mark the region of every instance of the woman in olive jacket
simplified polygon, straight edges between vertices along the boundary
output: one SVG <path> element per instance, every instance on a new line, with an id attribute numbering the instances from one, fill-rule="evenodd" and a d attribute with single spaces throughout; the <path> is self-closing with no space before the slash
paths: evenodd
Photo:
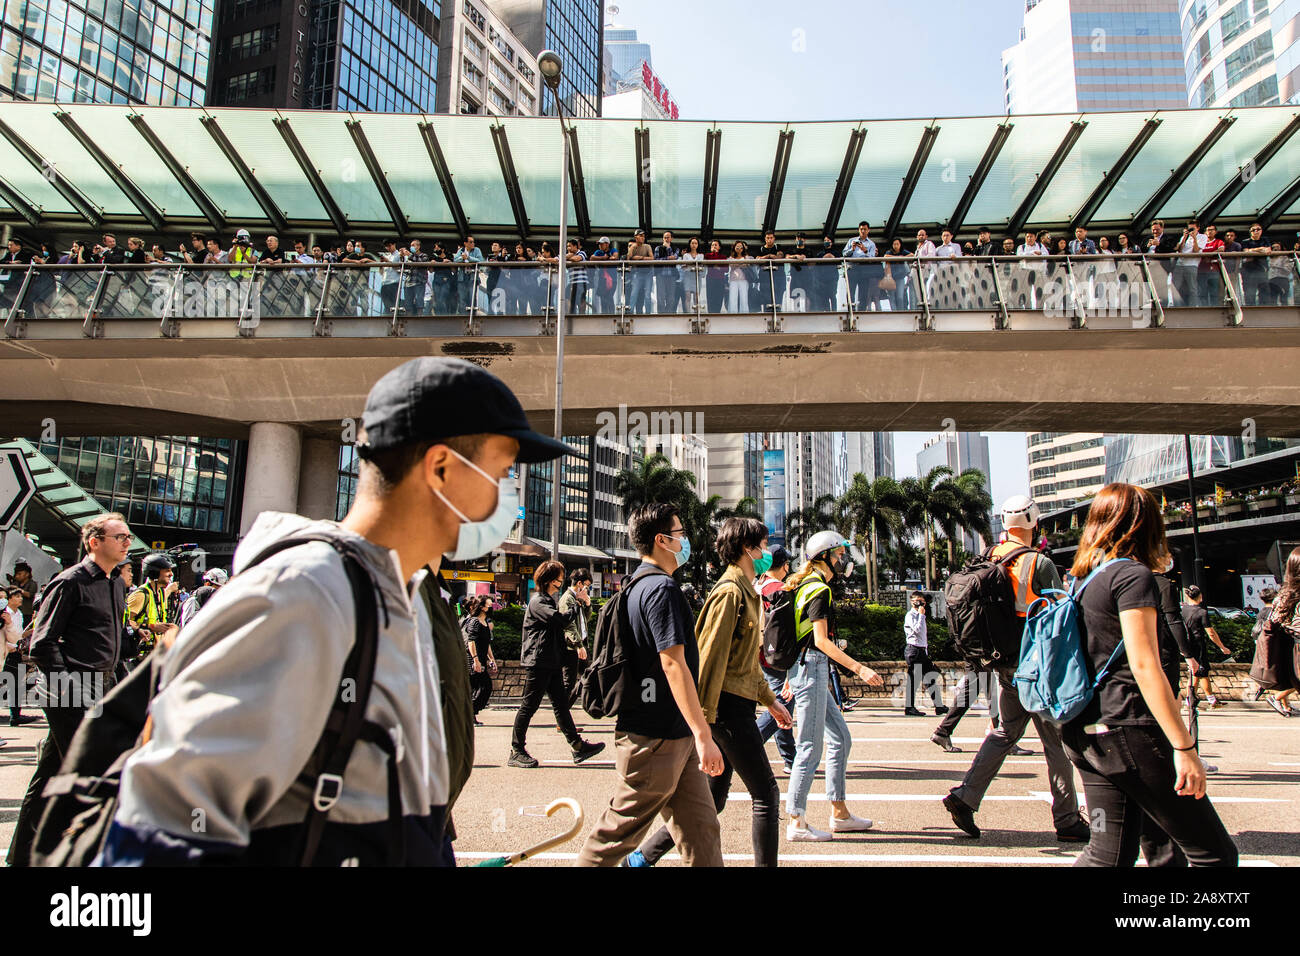
<path id="1" fill-rule="evenodd" d="M 535 768 L 539 763 L 526 751 L 526 737 L 529 724 L 543 697 L 548 697 L 559 728 L 572 748 L 574 764 L 579 764 L 603 750 L 605 745 L 586 742 L 579 736 L 570 714 L 568 694 L 565 689 L 562 671 L 565 649 L 565 630 L 575 619 L 576 612 L 564 613 L 558 609 L 556 597 L 564 585 L 564 566 L 553 559 L 540 564 L 534 575 L 536 591 L 526 610 L 522 626 L 521 664 L 525 673 L 524 695 L 514 722 L 508 767 Z"/>
<path id="2" fill-rule="evenodd" d="M 721 814 L 727 803 L 733 771 L 739 774 L 752 799 L 752 840 L 756 867 L 775 867 L 778 863 L 780 795 L 755 719 L 755 704 L 763 704 L 782 729 L 792 727 L 790 715 L 766 681 L 759 666 L 761 600 L 752 583 L 757 574 L 766 572 L 771 565 L 766 526 L 755 518 L 733 517 L 724 522 L 717 536 L 716 551 L 728 566 L 706 599 L 696 623 L 695 634 L 699 649 L 698 691 L 702 708 L 724 760 L 724 771 L 709 781 L 717 810 Z M 661 828 L 627 859 L 626 866 L 651 866 L 675 844 L 667 828 Z"/>

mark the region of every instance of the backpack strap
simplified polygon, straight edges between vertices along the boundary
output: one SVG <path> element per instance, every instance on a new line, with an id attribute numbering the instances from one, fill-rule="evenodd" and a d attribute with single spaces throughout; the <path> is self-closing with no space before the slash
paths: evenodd
<path id="1" fill-rule="evenodd" d="M 1100 572 L 1114 564 L 1133 559 L 1125 557 L 1107 559 L 1096 567 L 1081 582 L 1077 580 L 1071 582 L 1070 596 L 1077 602 L 1080 598 L 1084 589 Z M 1116 660 L 1125 650 L 1125 645 L 1122 636 L 1105 664 L 1097 674 L 1092 686 L 1092 691 L 1095 692 L 1110 671 L 1112 666 Z M 1082 614 L 1079 619 L 1082 625 Z"/>
<path id="2" fill-rule="evenodd" d="M 399 782 L 396 778 L 395 748 L 386 730 L 366 720 L 364 716 L 373 684 L 378 648 L 378 610 L 375 584 L 354 551 L 346 543 L 324 534 L 306 534 L 279 540 L 256 555 L 244 569 L 250 568 L 279 552 L 308 543 L 320 541 L 330 545 L 340 556 L 354 598 L 356 626 L 356 638 L 343 667 L 340 688 L 350 680 L 355 690 L 349 701 L 337 690 L 322 733 L 299 779 L 313 789 L 309 807 L 304 823 L 299 865 L 310 866 L 316 857 L 329 812 L 341 797 L 344 774 L 357 740 L 364 739 L 385 749 L 389 759 L 389 822 L 395 833 L 390 838 L 390 854 L 401 854 L 401 815 Z"/>

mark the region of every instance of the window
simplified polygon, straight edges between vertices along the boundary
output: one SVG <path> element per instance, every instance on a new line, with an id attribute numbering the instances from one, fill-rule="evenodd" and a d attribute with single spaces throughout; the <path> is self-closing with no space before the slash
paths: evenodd
<path id="1" fill-rule="evenodd" d="M 483 86 L 484 73 L 467 58 L 463 58 L 463 72 L 466 81 L 481 90 Z"/>
<path id="2" fill-rule="evenodd" d="M 467 31 L 464 33 L 465 47 L 466 53 L 481 62 L 486 49 L 483 43 Z"/>
<path id="3" fill-rule="evenodd" d="M 490 86 L 489 91 L 489 100 L 502 114 L 513 114 L 516 110 L 516 104 L 507 96 L 499 91 L 494 87 Z"/>
<path id="4" fill-rule="evenodd" d="M 465 0 L 463 9 L 468 19 L 480 30 L 485 30 L 486 26 L 486 19 L 482 13 L 478 10 L 470 0 Z"/>
<path id="5" fill-rule="evenodd" d="M 272 92 L 274 88 L 275 78 L 275 66 L 230 77 L 222 93 L 223 104 L 229 105 L 241 102 L 254 97 Z"/>
<path id="6" fill-rule="evenodd" d="M 277 24 L 244 33 L 229 39 L 220 58 L 225 62 L 236 61 L 256 56 L 275 47 L 278 41 L 279 25 Z"/>
<path id="7" fill-rule="evenodd" d="M 511 89 L 513 82 L 513 78 L 507 70 L 494 56 L 489 59 L 489 69 L 492 74 L 502 85 L 506 89 Z"/>

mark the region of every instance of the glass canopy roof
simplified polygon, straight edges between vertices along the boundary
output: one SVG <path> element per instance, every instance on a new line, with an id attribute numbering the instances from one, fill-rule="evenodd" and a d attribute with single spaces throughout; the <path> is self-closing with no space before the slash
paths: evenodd
<path id="1" fill-rule="evenodd" d="M 636 226 L 752 238 L 766 227 L 818 237 L 829 228 L 844 233 L 866 218 L 878 236 L 953 225 L 965 237 L 984 224 L 1000 234 L 1033 226 L 1058 231 L 1085 221 L 1093 228 L 1143 228 L 1151 218 L 1179 219 L 1196 215 L 1236 226 L 1260 217 L 1268 227 L 1300 220 L 1300 152 L 1288 142 L 1300 128 L 1300 109 L 1293 107 L 801 123 L 573 120 L 569 228 L 587 239 L 609 232 L 624 242 Z M 0 217 L 25 236 L 106 228 L 150 235 L 198 230 L 226 237 L 242 227 L 322 236 L 451 235 L 470 230 L 501 236 L 548 237 L 558 228 L 562 135 L 551 118 L 38 104 L 0 103 Z"/>

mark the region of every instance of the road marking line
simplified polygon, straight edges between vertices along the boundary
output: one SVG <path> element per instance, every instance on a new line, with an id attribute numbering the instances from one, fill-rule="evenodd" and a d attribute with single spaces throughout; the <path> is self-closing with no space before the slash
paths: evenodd
<path id="1" fill-rule="evenodd" d="M 852 853 L 841 854 L 781 853 L 780 860 L 793 863 L 939 863 L 951 865 L 1073 865 L 1078 854 L 1031 856 L 1002 856 L 992 855 L 964 856 L 944 854 L 886 854 Z M 512 852 L 456 851 L 457 859 L 469 860 L 494 859 Z M 546 852 L 529 859 L 575 862 L 579 854 Z M 753 853 L 723 853 L 724 862 L 733 863 L 753 862 Z M 1278 867 L 1276 863 L 1266 860 L 1240 860 L 1239 867 Z M 673 851 L 663 858 L 680 863 L 682 858 Z M 1145 860 L 1138 860 L 1137 866 L 1146 866 Z"/>
<path id="2" fill-rule="evenodd" d="M 948 793 L 936 794 L 847 794 L 845 800 L 852 801 L 901 802 L 940 802 Z M 1293 802 L 1293 800 L 1280 798 L 1228 797 L 1212 796 L 1213 803 L 1272 804 L 1281 804 Z M 1050 802 L 1050 794 L 1035 792 L 1035 795 L 1023 796 L 1006 795 L 1002 796 L 985 796 L 983 801 L 1016 802 Z M 733 791 L 728 794 L 728 800 L 750 800 L 750 795 L 744 791 Z M 811 793 L 807 796 L 808 801 L 823 802 L 827 799 L 824 793 L 818 794 Z M 784 800 L 789 795 L 782 792 L 781 796 Z"/>

